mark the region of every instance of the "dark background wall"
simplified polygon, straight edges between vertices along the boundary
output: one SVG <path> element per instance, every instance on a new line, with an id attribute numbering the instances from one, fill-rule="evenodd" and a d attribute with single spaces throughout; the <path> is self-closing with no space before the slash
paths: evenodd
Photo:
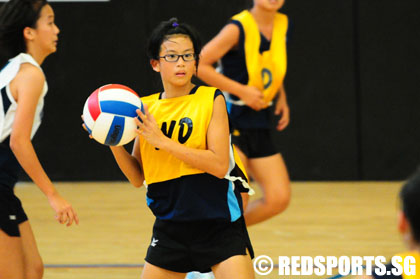
<path id="1" fill-rule="evenodd" d="M 364 0 L 288 0 L 282 10 L 292 21 L 292 34 L 288 47 L 288 72 L 285 83 L 291 112 L 291 122 L 286 131 L 275 135 L 275 141 L 284 156 L 293 180 L 396 180 L 405 178 L 420 162 L 420 114 L 419 73 L 420 11 L 418 1 Z M 44 121 L 34 141 L 41 161 L 53 180 L 119 180 L 124 178 L 116 165 L 108 148 L 88 139 L 81 127 L 81 115 L 84 102 L 90 93 L 99 86 L 110 83 L 121 83 L 129 86 L 142 95 L 160 90 L 159 77 L 151 71 L 144 52 L 147 35 L 157 23 L 175 16 L 181 21 L 194 25 L 200 32 L 204 42 L 210 40 L 223 26 L 231 15 L 249 6 L 249 0 L 113 0 L 107 3 L 52 3 L 61 32 L 58 52 L 47 59 L 43 66 L 50 88 L 46 101 Z"/>

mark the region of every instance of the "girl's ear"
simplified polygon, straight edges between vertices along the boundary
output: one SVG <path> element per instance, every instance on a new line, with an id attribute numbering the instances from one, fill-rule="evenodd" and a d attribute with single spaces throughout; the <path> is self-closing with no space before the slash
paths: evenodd
<path id="1" fill-rule="evenodd" d="M 150 61 L 150 65 L 151 65 L 153 70 L 156 72 L 160 72 L 160 64 L 158 60 L 152 59 Z"/>
<path id="2" fill-rule="evenodd" d="M 33 40 L 34 36 L 34 29 L 30 27 L 25 27 L 23 31 L 23 35 L 25 40 Z"/>
<path id="3" fill-rule="evenodd" d="M 398 214 L 398 229 L 400 233 L 406 233 L 409 228 L 409 226 L 408 221 L 406 217 L 402 211 L 399 211 Z"/>

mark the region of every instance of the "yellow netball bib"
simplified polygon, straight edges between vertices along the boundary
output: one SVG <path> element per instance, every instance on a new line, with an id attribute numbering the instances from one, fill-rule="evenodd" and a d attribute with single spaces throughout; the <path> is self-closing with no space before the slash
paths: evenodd
<path id="1" fill-rule="evenodd" d="M 142 102 L 148 106 L 149 113 L 153 115 L 158 125 L 164 134 L 171 139 L 191 148 L 207 150 L 207 132 L 213 112 L 214 99 L 216 88 L 204 86 L 199 86 L 195 93 L 179 97 L 166 99 L 159 99 L 160 93 L 155 94 L 142 98 Z M 146 141 L 140 135 L 139 140 L 140 151 L 146 185 L 172 180 L 184 176 L 204 173 L 204 171 L 193 167 L 165 151 L 156 148 Z M 250 196 L 254 193 L 253 189 L 249 186 L 246 172 L 232 144 L 229 153 L 229 168 L 227 173 L 224 178 L 233 182 L 240 181 L 236 185 L 241 187 L 241 192 L 247 192 Z"/>
<path id="2" fill-rule="evenodd" d="M 207 129 L 210 122 L 213 110 L 213 99 L 216 88 L 200 86 L 195 93 L 179 97 L 166 99 L 159 99 L 159 93 L 141 99 L 146 104 L 150 112 L 156 120 L 158 125 L 166 136 L 188 147 L 199 149 L 207 149 Z M 170 180 L 186 175 L 198 174 L 204 171 L 196 169 L 163 150 L 159 150 L 145 141 L 141 136 L 140 138 L 140 150 L 144 171 L 145 179 L 148 184 Z"/>
<path id="3" fill-rule="evenodd" d="M 264 99 L 268 104 L 275 97 L 283 83 L 287 67 L 286 36 L 288 25 L 288 19 L 286 15 L 279 13 L 275 14 L 272 40 L 271 38 L 270 49 L 260 54 L 259 50 L 261 41 L 260 33 L 256 21 L 248 10 L 245 10 L 231 18 L 238 21 L 243 25 L 245 36 L 244 48 L 245 50 L 245 57 L 249 80 L 247 85 L 256 87 L 264 93 Z"/>

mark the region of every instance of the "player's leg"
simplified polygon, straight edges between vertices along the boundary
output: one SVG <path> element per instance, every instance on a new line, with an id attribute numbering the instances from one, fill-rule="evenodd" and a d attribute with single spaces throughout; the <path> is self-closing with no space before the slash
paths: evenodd
<path id="1" fill-rule="evenodd" d="M 286 209 L 289 203 L 291 194 L 290 185 L 290 181 L 286 166 L 282 157 L 280 154 L 275 154 L 267 157 L 248 159 L 248 166 L 252 173 L 253 177 L 263 190 L 263 198 L 249 202 L 244 214 L 247 225 L 252 225 L 263 221 L 278 214 Z"/>
<path id="2" fill-rule="evenodd" d="M 10 236 L 4 231 L 0 229 L 0 279 L 24 279 L 24 275 L 23 252 L 22 247 L 21 238 L 17 236 Z"/>
<path id="3" fill-rule="evenodd" d="M 212 267 L 213 272 L 215 276 L 215 278 L 220 279 L 229 279 L 233 278 L 238 279 L 254 279 L 254 273 L 251 259 L 249 255 L 237 255 L 230 258 Z"/>
<path id="4" fill-rule="evenodd" d="M 33 232 L 29 223 L 29 221 L 25 221 L 18 226 L 20 231 L 23 251 L 24 261 L 25 279 L 41 279 L 43 275 L 44 269 L 43 263 L 40 254 L 38 250 Z"/>
<path id="5" fill-rule="evenodd" d="M 180 273 L 171 271 L 158 267 L 147 262 L 146 261 L 141 277 L 141 279 L 184 279 L 185 277 L 186 273 Z"/>
<path id="6" fill-rule="evenodd" d="M 24 265 L 23 246 L 18 224 L 26 218 L 26 216 L 23 212 L 20 202 L 16 197 L 12 191 L 0 188 L 0 279 L 21 279 L 25 278 L 24 271 Z"/>

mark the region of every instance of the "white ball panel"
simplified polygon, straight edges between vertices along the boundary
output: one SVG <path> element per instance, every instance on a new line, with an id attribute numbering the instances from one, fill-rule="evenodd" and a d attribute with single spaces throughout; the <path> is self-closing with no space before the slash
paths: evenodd
<path id="1" fill-rule="evenodd" d="M 142 106 L 141 105 L 141 102 L 139 97 L 132 93 L 128 91 L 116 88 L 114 89 L 109 89 L 102 91 L 99 92 L 98 97 L 99 102 L 104 101 L 117 101 L 126 102 L 134 105 L 138 107 Z"/>
<path id="2" fill-rule="evenodd" d="M 92 130 L 92 137 L 99 142 L 103 144 L 105 143 L 108 133 L 113 121 L 114 117 L 114 115 L 102 112 L 98 117 L 96 121 Z"/>

